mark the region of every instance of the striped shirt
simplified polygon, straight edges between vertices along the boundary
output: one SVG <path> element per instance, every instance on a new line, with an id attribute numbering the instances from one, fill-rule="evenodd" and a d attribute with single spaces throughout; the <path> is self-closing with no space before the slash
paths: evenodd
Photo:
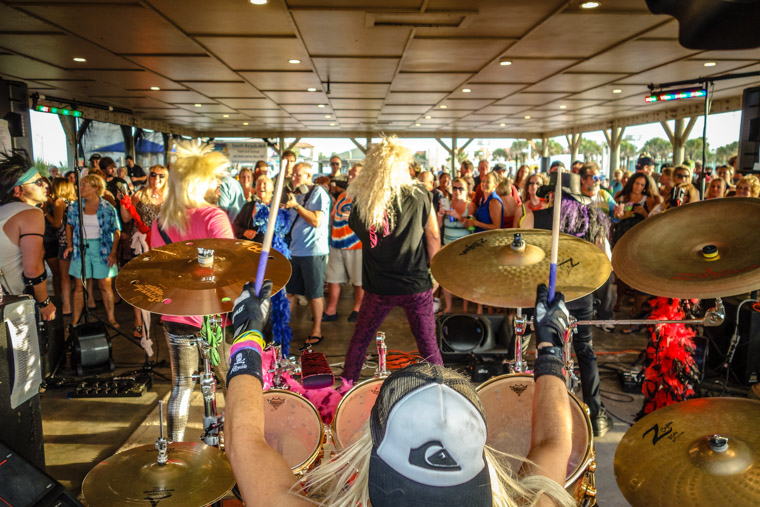
<path id="1" fill-rule="evenodd" d="M 337 198 L 334 210 L 333 226 L 331 233 L 331 247 L 338 249 L 357 250 L 362 248 L 362 243 L 353 231 L 348 225 L 348 221 L 352 206 L 352 200 L 347 197 L 344 191 Z"/>

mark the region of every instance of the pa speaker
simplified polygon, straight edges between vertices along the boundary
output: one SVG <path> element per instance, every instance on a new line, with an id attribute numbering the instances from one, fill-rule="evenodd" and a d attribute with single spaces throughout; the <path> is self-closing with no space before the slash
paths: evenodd
<path id="1" fill-rule="evenodd" d="M 107 335 L 105 325 L 99 321 L 76 326 L 72 326 L 70 336 L 73 346 L 71 358 L 72 366 L 79 376 L 96 374 L 114 370 L 115 364 L 111 357 L 112 351 L 112 345 L 110 339 Z"/>
<path id="2" fill-rule="evenodd" d="M 751 303 L 747 303 L 742 306 L 738 321 L 739 342 L 730 368 L 743 385 L 750 385 L 760 381 L 760 310 L 756 309 Z M 736 324 L 737 308 L 740 300 L 736 298 L 728 298 L 723 300 L 725 307 L 725 319 L 723 325 L 716 327 L 704 327 L 705 334 L 712 339 L 712 344 L 718 350 L 718 355 L 710 354 L 710 364 L 715 367 L 722 363 L 722 359 L 718 364 L 712 360 L 726 357 Z"/>
<path id="3" fill-rule="evenodd" d="M 17 81 L 11 81 L 0 79 L 0 120 L 5 120 L 11 139 L 12 148 L 25 149 L 30 159 L 33 159 L 31 127 L 29 111 L 29 97 L 28 88 L 25 83 Z"/>
<path id="4" fill-rule="evenodd" d="M 505 356 L 510 359 L 514 357 L 512 328 L 506 315 L 444 314 L 438 318 L 436 327 L 438 344 L 443 358 L 454 361 L 466 359 L 474 354 L 478 356 L 489 355 Z"/>
<path id="5" fill-rule="evenodd" d="M 760 171 L 758 164 L 760 161 L 760 87 L 746 88 L 743 93 L 739 147 L 737 168 L 740 172 L 745 173 L 753 171 Z"/>

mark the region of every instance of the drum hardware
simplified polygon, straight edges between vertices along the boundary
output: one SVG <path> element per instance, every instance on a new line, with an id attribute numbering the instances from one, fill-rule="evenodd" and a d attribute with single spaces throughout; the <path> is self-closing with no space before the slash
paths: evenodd
<path id="1" fill-rule="evenodd" d="M 387 346 L 385 342 L 385 332 L 378 331 L 376 335 L 376 342 L 378 353 L 378 363 L 376 371 L 374 377 L 383 377 L 388 376 L 390 372 L 387 369 Z"/>
<path id="2" fill-rule="evenodd" d="M 274 356 L 273 367 L 267 371 L 273 374 L 272 379 L 272 385 L 274 389 L 288 390 L 290 388 L 282 375 L 284 371 L 290 372 L 291 376 L 301 376 L 301 365 L 296 361 L 295 356 L 282 357 L 281 346 L 273 344 L 270 345 L 274 352 Z"/>
<path id="3" fill-rule="evenodd" d="M 217 413 L 216 401 L 217 383 L 212 369 L 211 362 L 212 347 L 206 334 L 206 328 L 210 329 L 212 333 L 217 332 L 223 332 L 220 328 L 222 319 L 215 316 L 204 316 L 204 325 L 199 336 L 196 341 L 203 362 L 203 371 L 194 373 L 192 377 L 201 387 L 204 408 L 203 423 L 204 431 L 200 438 L 207 445 L 221 448 L 220 443 L 220 430 L 223 426 L 224 414 Z"/>
<path id="4" fill-rule="evenodd" d="M 513 320 L 514 330 L 514 341 L 515 345 L 514 358 L 515 358 L 513 368 L 515 372 L 519 373 L 528 371 L 526 363 L 523 358 L 523 339 L 529 320 L 522 315 L 522 308 L 517 308 L 517 313 Z M 519 236 L 517 233 L 515 236 Z"/>

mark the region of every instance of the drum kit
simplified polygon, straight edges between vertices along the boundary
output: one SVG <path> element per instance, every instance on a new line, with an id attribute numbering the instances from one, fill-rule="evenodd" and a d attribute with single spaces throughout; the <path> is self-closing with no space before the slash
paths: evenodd
<path id="1" fill-rule="evenodd" d="M 595 245 L 569 235 L 560 235 L 556 269 L 556 288 L 570 301 L 590 294 L 607 280 L 613 267 L 617 275 L 634 288 L 665 297 L 716 298 L 716 305 L 701 319 L 662 321 L 715 326 L 723 321 L 722 297 L 748 292 L 760 287 L 760 264 L 754 232 L 760 228 L 760 200 L 735 198 L 696 203 L 655 216 L 632 228 L 614 248 L 611 265 L 605 253 Z M 682 498 L 715 503 L 718 493 L 760 502 L 758 484 L 760 464 L 760 434 L 752 429 L 760 413 L 760 402 L 730 399 L 697 399 L 666 407 L 644 417 L 628 431 L 619 446 L 615 464 L 616 479 L 627 499 L 635 505 L 670 505 Z M 245 282 L 256 277 L 256 255 L 262 252 L 261 245 L 248 241 L 216 239 L 177 243 L 156 248 L 132 260 L 117 276 L 116 287 L 123 299 L 135 307 L 160 314 L 183 315 L 216 315 L 230 312 Z M 532 308 L 537 284 L 547 281 L 550 266 L 550 231 L 503 229 L 470 235 L 443 247 L 430 263 L 433 277 L 451 293 L 477 303 L 506 308 Z M 218 449 L 198 443 L 168 443 L 159 438 L 157 457 L 152 445 L 121 452 L 98 464 L 86 477 L 82 492 L 91 505 L 130 505 L 130 498 L 166 495 L 170 488 L 175 496 L 160 505 L 184 505 L 213 503 L 232 487 L 228 461 Z M 341 451 L 360 437 L 386 374 L 384 334 L 377 333 L 379 365 L 375 376 L 352 387 L 339 403 L 330 428 L 326 428 L 313 404 L 298 393 L 278 387 L 264 392 L 267 442 L 281 454 L 298 476 L 317 464 L 327 440 Z M 522 357 L 522 339 L 516 341 L 513 374 L 494 377 L 478 387 L 488 422 L 488 444 L 512 456 L 517 470 L 529 450 L 534 382 Z M 584 404 L 572 394 L 568 391 L 573 417 L 573 447 L 565 486 L 581 505 L 595 504 L 595 454 L 590 419 Z M 286 258 L 265 248 L 270 261 L 264 277 L 273 281 L 275 293 L 287 283 L 291 270 Z M 648 320 L 573 321 L 566 336 L 565 358 L 572 372 L 569 344 L 574 327 L 595 324 L 653 324 Z M 214 398 L 215 386 L 209 363 L 209 344 L 200 343 L 205 368 L 198 378 L 208 386 L 203 395 Z M 278 355 L 274 368 L 277 379 L 284 369 L 298 373 L 295 363 Z M 223 421 L 211 403 L 205 408 L 209 427 L 222 427 Z M 518 314 L 515 324 L 517 335 L 523 335 L 532 322 Z M 212 481 L 223 491 L 207 489 L 203 497 L 196 490 Z M 735 488 L 710 487 L 726 480 L 736 484 Z M 195 479 L 195 468 L 204 468 L 204 479 Z M 120 494 L 120 503 L 105 500 Z M 203 440 L 218 446 L 219 438 Z M 124 482 L 124 476 L 142 479 Z"/>

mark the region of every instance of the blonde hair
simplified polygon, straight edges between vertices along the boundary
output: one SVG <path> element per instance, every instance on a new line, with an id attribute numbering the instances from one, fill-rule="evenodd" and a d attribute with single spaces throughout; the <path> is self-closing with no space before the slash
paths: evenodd
<path id="1" fill-rule="evenodd" d="M 744 184 L 749 186 L 750 192 L 750 197 L 758 197 L 760 194 L 760 180 L 757 176 L 750 174 L 744 176 L 737 182 L 736 186 Z"/>
<path id="2" fill-rule="evenodd" d="M 181 141 L 176 144 L 176 158 L 166 184 L 168 190 L 158 218 L 160 226 L 165 229 L 174 228 L 182 234 L 186 230 L 188 223 L 188 210 L 211 205 L 205 200 L 207 192 L 213 188 L 213 184 L 223 177 L 230 161 L 220 151 L 213 151 L 212 145 L 193 141 Z"/>
<path id="3" fill-rule="evenodd" d="M 52 180 L 52 187 L 53 193 L 56 198 L 62 198 L 66 200 L 72 201 L 76 201 L 76 191 L 74 186 L 68 178 L 57 177 Z"/>
<path id="4" fill-rule="evenodd" d="M 167 180 L 164 184 L 161 190 L 162 194 L 162 200 L 166 199 L 168 191 L 168 168 L 162 165 L 159 164 L 149 167 L 149 173 L 158 170 L 162 170 L 166 172 Z M 138 199 L 145 204 L 151 204 L 151 198 L 150 183 L 137 192 Z"/>
<path id="5" fill-rule="evenodd" d="M 378 229 L 382 228 L 387 212 L 389 223 L 394 224 L 395 212 L 394 201 L 401 209 L 401 196 L 403 191 L 421 189 L 410 176 L 409 169 L 412 158 L 410 150 L 400 144 L 396 136 L 382 137 L 379 143 L 372 145 L 366 155 L 364 168 L 348 188 L 347 194 L 354 202 L 353 206 L 360 218 L 367 228 L 374 226 Z"/>
<path id="6" fill-rule="evenodd" d="M 329 461 L 324 461 L 293 485 L 290 493 L 299 495 L 302 490 L 308 491 L 306 500 L 319 505 L 334 507 L 354 507 L 358 505 L 369 505 L 369 466 L 372 447 L 372 439 L 369 421 L 367 421 L 358 440 Z M 547 477 L 536 475 L 532 475 L 517 479 L 508 462 L 511 456 L 486 446 L 484 450 L 484 457 L 490 474 L 493 499 L 493 505 L 498 507 L 535 506 L 542 495 L 547 494 L 557 505 L 569 507 L 577 505 L 575 501 L 563 487 Z"/>
<path id="7" fill-rule="evenodd" d="M 92 186 L 96 189 L 97 194 L 101 197 L 104 195 L 106 188 L 105 181 L 103 177 L 91 170 L 87 175 L 83 176 L 80 181 L 80 185 L 86 183 Z"/>

